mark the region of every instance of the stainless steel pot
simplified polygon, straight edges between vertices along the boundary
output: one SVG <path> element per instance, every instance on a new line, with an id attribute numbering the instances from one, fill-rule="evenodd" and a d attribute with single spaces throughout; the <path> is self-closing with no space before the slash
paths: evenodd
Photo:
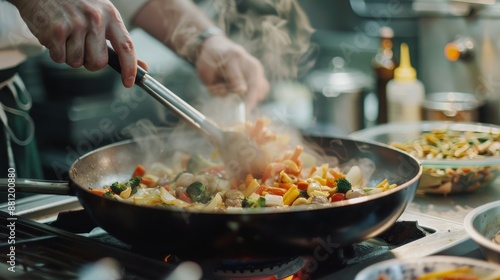
<path id="1" fill-rule="evenodd" d="M 491 0 L 472 1 L 444 0 L 429 1 L 423 0 L 415 0 L 413 6 L 419 17 L 418 21 L 420 33 L 419 48 L 419 75 L 426 88 L 427 92 L 444 92 L 451 91 L 471 93 L 486 101 L 482 107 L 479 121 L 487 123 L 500 124 L 500 89 L 498 79 L 500 72 L 500 45 L 496 43 L 500 28 L 500 2 Z"/>
<path id="2" fill-rule="evenodd" d="M 333 68 L 315 70 L 308 75 L 306 79 L 306 83 L 314 93 L 314 114 L 318 125 L 333 125 L 343 132 L 348 134 L 364 127 L 364 98 L 366 94 L 366 89 L 370 87 L 372 82 L 370 77 L 358 70 L 346 68 L 343 58 L 335 57 L 332 61 Z"/>

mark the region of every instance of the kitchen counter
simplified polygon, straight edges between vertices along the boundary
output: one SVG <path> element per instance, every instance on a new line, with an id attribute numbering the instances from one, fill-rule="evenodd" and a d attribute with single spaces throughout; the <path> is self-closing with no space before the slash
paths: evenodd
<path id="1" fill-rule="evenodd" d="M 447 220 L 463 223 L 464 218 L 472 209 L 490 202 L 495 201 L 500 199 L 500 178 L 488 186 L 471 193 L 459 194 L 446 196 L 438 195 L 424 195 L 420 196 L 416 195 L 408 209 L 412 211 L 435 217 L 443 218 Z"/>
<path id="2" fill-rule="evenodd" d="M 395 258 L 414 258 L 423 257 L 431 255 L 445 255 L 462 256 L 484 260 L 484 257 L 479 250 L 478 246 L 468 235 L 464 228 L 463 223 L 465 216 L 473 209 L 490 202 L 495 201 L 500 199 L 500 178 L 488 186 L 471 193 L 458 194 L 446 196 L 440 195 L 416 195 L 414 199 L 400 218 L 400 220 L 418 221 L 418 224 L 435 232 L 425 237 L 394 249 L 388 252 L 328 275 L 320 279 L 354 279 L 355 275 L 362 269 L 372 264 L 385 260 Z"/>

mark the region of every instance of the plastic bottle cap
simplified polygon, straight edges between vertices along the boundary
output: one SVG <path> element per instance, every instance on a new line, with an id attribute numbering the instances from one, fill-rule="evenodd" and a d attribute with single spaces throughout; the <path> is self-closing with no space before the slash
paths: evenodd
<path id="1" fill-rule="evenodd" d="M 406 43 L 402 43 L 401 46 L 400 63 L 399 67 L 396 68 L 394 72 L 394 79 L 400 81 L 412 81 L 416 80 L 416 69 L 411 66 L 409 50 L 408 46 Z"/>

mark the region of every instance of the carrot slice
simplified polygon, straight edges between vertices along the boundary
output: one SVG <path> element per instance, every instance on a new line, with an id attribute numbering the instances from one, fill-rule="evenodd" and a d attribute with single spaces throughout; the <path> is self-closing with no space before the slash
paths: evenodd
<path id="1" fill-rule="evenodd" d="M 100 189 L 91 189 L 90 192 L 96 195 L 100 196 L 104 195 L 107 191 L 108 190 Z"/>
<path id="2" fill-rule="evenodd" d="M 182 192 L 181 194 L 180 192 L 179 199 L 188 203 L 192 203 L 192 200 L 187 193 L 188 192 Z"/>
<path id="3" fill-rule="evenodd" d="M 252 174 L 247 174 L 245 181 L 245 185 L 247 186 L 252 182 L 254 178 Z"/>
<path id="4" fill-rule="evenodd" d="M 268 187 L 264 190 L 267 192 L 271 194 L 283 196 L 286 193 L 287 189 L 285 189 L 274 187 Z"/>
<path id="5" fill-rule="evenodd" d="M 255 191 L 256 194 L 261 195 L 262 195 L 263 192 L 267 190 L 268 187 L 264 185 L 260 185 Z"/>
<path id="6" fill-rule="evenodd" d="M 346 175 L 338 171 L 333 168 L 329 168 L 328 171 L 332 176 L 336 179 L 344 178 L 345 176 Z"/>
<path id="7" fill-rule="evenodd" d="M 302 152 L 304 149 L 304 147 L 299 145 L 300 146 L 296 146 L 294 151 L 290 159 L 296 163 L 299 164 L 299 157 Z"/>
<path id="8" fill-rule="evenodd" d="M 298 181 L 296 184 L 298 189 L 301 190 L 307 190 L 307 189 L 309 185 L 309 183 L 305 181 Z"/>
<path id="9" fill-rule="evenodd" d="M 337 185 L 335 181 L 337 179 L 328 177 L 327 179 L 326 177 L 326 186 L 330 187 L 332 188 L 337 186 L 335 185 Z"/>
<path id="10" fill-rule="evenodd" d="M 278 183 L 278 188 L 281 188 L 287 190 L 294 186 L 294 184 L 292 183 Z"/>
<path id="11" fill-rule="evenodd" d="M 146 172 L 146 170 L 143 165 L 138 164 L 135 169 L 133 173 L 132 178 L 135 177 L 139 176 L 140 177 L 144 176 Z"/>
<path id="12" fill-rule="evenodd" d="M 141 179 L 141 183 L 149 187 L 155 187 L 157 185 L 157 181 L 156 181 L 150 177 L 146 176 L 148 177 L 142 177 Z"/>
<path id="13" fill-rule="evenodd" d="M 310 169 L 309 173 L 307 177 L 312 177 L 312 173 L 313 174 L 316 172 L 317 168 L 317 166 L 312 166 Z"/>

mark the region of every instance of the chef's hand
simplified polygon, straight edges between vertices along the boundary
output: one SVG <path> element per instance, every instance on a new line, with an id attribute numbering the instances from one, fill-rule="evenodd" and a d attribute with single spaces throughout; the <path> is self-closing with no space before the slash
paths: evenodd
<path id="1" fill-rule="evenodd" d="M 70 1 L 64 0 L 7 0 L 18 8 L 23 19 L 27 24 L 32 33 L 38 38 L 39 42 L 48 49 L 51 57 L 57 63 L 66 63 L 70 66 L 75 68 L 83 66 L 89 70 L 96 71 L 106 66 L 108 58 L 106 39 L 109 40 L 118 55 L 122 70 L 121 72 L 123 85 L 130 88 L 134 83 L 137 62 L 133 43 L 119 13 L 109 0 L 74 0 Z"/>
<path id="2" fill-rule="evenodd" d="M 245 49 L 230 40 L 226 36 L 215 35 L 205 40 L 201 46 L 196 62 L 196 68 L 200 78 L 208 88 L 211 94 L 217 96 L 223 96 L 229 93 L 245 94 L 246 104 L 248 108 L 253 108 L 257 103 L 265 98 L 269 91 L 269 83 L 265 76 L 263 67 L 259 61 L 248 53 Z"/>

